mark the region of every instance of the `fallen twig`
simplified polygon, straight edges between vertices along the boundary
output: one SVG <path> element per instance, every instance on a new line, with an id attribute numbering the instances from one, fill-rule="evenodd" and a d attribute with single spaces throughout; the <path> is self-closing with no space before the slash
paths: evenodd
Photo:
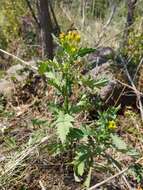
<path id="1" fill-rule="evenodd" d="M 116 80 L 117 82 L 126 87 L 134 91 L 134 88 L 132 86 L 122 82 L 123 81 L 118 80 L 117 78 Z M 143 93 L 137 90 L 138 93 L 142 96 L 143 96 Z"/>
<path id="2" fill-rule="evenodd" d="M 125 71 L 129 81 L 131 83 L 131 87 L 132 86 L 135 93 L 137 97 L 139 109 L 140 111 L 142 122 L 143 120 L 143 107 L 141 99 L 141 96 L 136 87 L 133 80 L 132 79 L 129 73 L 126 65 L 127 65 L 126 61 L 125 60 L 124 61 L 122 57 L 121 60 L 123 64 Z"/>
<path id="3" fill-rule="evenodd" d="M 122 174 L 122 178 L 126 185 L 128 189 L 128 190 L 132 190 L 132 188 L 128 181 L 127 180 L 127 179 L 124 173 Z M 121 170 L 118 166 L 114 164 L 115 167 L 117 168 L 118 172 L 121 172 Z"/>
<path id="4" fill-rule="evenodd" d="M 143 157 L 141 157 L 141 158 L 137 160 L 137 161 L 126 168 L 122 170 L 116 174 L 112 176 L 97 184 L 89 188 L 88 190 L 94 190 L 98 187 L 99 187 L 108 182 L 117 177 L 118 177 L 124 173 L 131 167 L 135 164 L 140 163 L 143 159 Z"/>
<path id="5" fill-rule="evenodd" d="M 133 78 L 133 82 L 135 80 L 138 72 L 143 62 L 143 57 L 140 61 L 140 63 L 139 63 L 134 76 Z"/>
<path id="6" fill-rule="evenodd" d="M 37 71 L 38 69 L 38 68 L 30 64 L 28 63 L 30 62 L 25 61 L 18 57 L 2 49 L 0 49 L 0 53 L 1 52 L 7 55 L 12 57 L 12 58 L 17 60 L 23 64 L 25 66 L 31 67 L 33 70 Z"/>

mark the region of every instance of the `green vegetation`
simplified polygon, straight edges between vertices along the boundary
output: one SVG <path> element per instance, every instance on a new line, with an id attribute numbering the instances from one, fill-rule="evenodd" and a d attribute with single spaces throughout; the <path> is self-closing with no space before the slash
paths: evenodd
<path id="1" fill-rule="evenodd" d="M 1 5 L 0 20 L 0 140 L 0 189 L 11 190 L 30 190 L 47 189 L 56 190 L 83 189 L 92 190 L 97 188 L 102 189 L 128 189 L 143 190 L 143 185 L 143 118 L 143 85 L 142 81 L 143 61 L 143 41 L 142 0 L 133 1 L 113 0 L 81 0 L 60 0 L 40 0 L 34 1 L 24 0 L 18 1 L 0 0 Z M 111 57 L 109 50 L 113 53 Z"/>

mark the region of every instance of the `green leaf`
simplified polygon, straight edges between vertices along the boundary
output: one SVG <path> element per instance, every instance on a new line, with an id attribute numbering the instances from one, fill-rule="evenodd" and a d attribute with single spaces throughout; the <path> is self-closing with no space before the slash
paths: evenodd
<path id="1" fill-rule="evenodd" d="M 100 89 L 100 88 L 105 86 L 108 82 L 108 80 L 107 79 L 103 79 L 95 80 L 91 77 L 89 76 L 83 76 L 81 82 L 81 84 L 85 86 L 86 87 L 90 88 L 91 89 Z"/>
<path id="2" fill-rule="evenodd" d="M 73 139 L 78 139 L 78 140 L 84 137 L 84 134 L 81 129 L 75 128 L 70 128 L 69 138 L 70 137 Z"/>
<path id="3" fill-rule="evenodd" d="M 45 75 L 48 79 L 48 84 L 54 87 L 61 93 L 62 93 L 62 86 L 61 82 L 62 78 L 61 80 L 61 75 L 60 74 L 58 75 L 54 72 L 46 72 Z"/>
<path id="4" fill-rule="evenodd" d="M 140 155 L 140 153 L 136 150 L 132 148 L 133 149 L 129 149 L 126 154 L 133 157 L 137 157 L 137 159 Z"/>
<path id="5" fill-rule="evenodd" d="M 54 72 L 52 72 L 48 71 L 50 72 L 45 72 L 46 77 L 50 79 L 55 79 L 55 77 L 56 77 Z"/>
<path id="6" fill-rule="evenodd" d="M 46 124 L 49 122 L 46 120 L 37 119 L 33 119 L 31 120 L 33 125 L 40 125 L 38 126 Z"/>
<path id="7" fill-rule="evenodd" d="M 77 167 L 77 172 L 79 176 L 82 176 L 84 172 L 85 166 L 85 162 L 83 161 L 79 163 Z"/>
<path id="8" fill-rule="evenodd" d="M 68 114 L 64 114 L 61 112 L 58 117 L 58 118 L 56 122 L 57 132 L 60 139 L 62 143 L 65 143 L 67 136 L 70 130 L 70 128 L 74 127 L 73 126 L 72 122 L 74 122 L 74 121 L 73 117 Z"/>
<path id="9" fill-rule="evenodd" d="M 94 88 L 100 89 L 100 88 L 105 86 L 108 82 L 108 80 L 103 78 L 104 79 L 101 79 L 94 81 Z"/>
<path id="10" fill-rule="evenodd" d="M 40 75 L 44 75 L 45 73 L 45 72 L 49 71 L 49 67 L 47 62 L 44 62 L 40 63 L 40 64 L 38 68 L 39 73 Z"/>
<path id="11" fill-rule="evenodd" d="M 54 87 L 61 93 L 62 93 L 62 89 L 61 89 L 60 85 L 59 85 L 53 80 L 48 80 L 48 84 L 49 84 Z"/>
<path id="12" fill-rule="evenodd" d="M 90 48 L 80 48 L 77 54 L 77 57 L 84 57 L 85 55 L 96 51 L 96 49 Z"/>
<path id="13" fill-rule="evenodd" d="M 85 167 L 87 167 L 90 155 L 90 151 L 88 146 L 82 145 L 80 146 L 79 146 L 78 150 L 77 150 L 75 158 L 74 156 L 74 160 L 73 162 L 75 175 L 78 176 L 78 177 L 83 175 L 85 170 Z"/>
<path id="14" fill-rule="evenodd" d="M 121 139 L 122 138 L 118 136 L 114 134 L 115 135 L 111 134 L 111 137 L 113 145 L 119 150 L 122 151 L 127 151 L 128 149 L 127 144 Z"/>

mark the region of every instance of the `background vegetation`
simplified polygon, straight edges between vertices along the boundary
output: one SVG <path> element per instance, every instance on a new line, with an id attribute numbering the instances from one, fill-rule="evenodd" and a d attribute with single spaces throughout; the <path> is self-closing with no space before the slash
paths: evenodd
<path id="1" fill-rule="evenodd" d="M 1 9 L 0 14 L 0 189 L 10 190 L 17 189 L 21 190 L 58 189 L 62 190 L 75 189 L 134 189 L 139 190 L 143 189 L 143 109 L 143 4 L 143 0 L 52 0 L 13 0 L 0 0 Z"/>

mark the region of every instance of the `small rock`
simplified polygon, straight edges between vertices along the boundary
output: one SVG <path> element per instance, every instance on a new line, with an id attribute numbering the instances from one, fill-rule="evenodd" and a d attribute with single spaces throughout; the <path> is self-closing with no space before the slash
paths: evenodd
<path id="1" fill-rule="evenodd" d="M 7 77 L 11 79 L 13 78 L 20 82 L 20 81 L 24 81 L 27 77 L 28 73 L 24 72 L 21 73 L 20 70 L 21 72 L 24 68 L 25 67 L 20 64 L 16 64 L 18 65 L 14 65 L 9 68 L 6 73 L 7 73 Z"/>
<path id="2" fill-rule="evenodd" d="M 104 100 L 109 96 L 116 85 L 116 84 L 113 71 L 111 69 L 111 64 L 112 64 L 111 62 L 107 62 L 107 63 L 102 64 L 104 65 L 97 66 L 88 73 L 93 77 L 91 78 L 94 78 L 96 80 L 103 79 L 103 78 L 108 80 L 108 84 L 106 86 L 102 87 L 100 91 L 99 90 L 99 94 L 102 100 Z"/>
<path id="3" fill-rule="evenodd" d="M 115 56 L 115 53 L 113 49 L 109 47 L 103 47 L 99 48 L 94 52 L 90 54 L 89 53 L 88 60 L 91 65 L 90 67 L 94 68 L 96 65 L 101 65 L 109 61 L 110 60 L 114 60 Z"/>
<path id="4" fill-rule="evenodd" d="M 0 156 L 0 162 L 2 162 L 7 158 L 5 156 L 1 155 Z"/>
<path id="5" fill-rule="evenodd" d="M 5 96 L 10 96 L 11 95 L 14 88 L 14 84 L 12 82 L 5 79 L 1 79 L 0 82 L 0 94 L 1 94 Z"/>

